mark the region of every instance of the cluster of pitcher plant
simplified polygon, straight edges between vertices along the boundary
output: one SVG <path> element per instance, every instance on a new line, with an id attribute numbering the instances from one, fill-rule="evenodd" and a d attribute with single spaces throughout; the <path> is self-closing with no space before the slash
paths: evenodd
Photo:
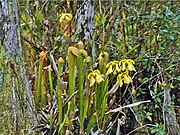
<path id="1" fill-rule="evenodd" d="M 81 134 L 92 132 L 92 129 L 97 130 L 100 132 L 106 132 L 105 129 L 107 129 L 108 123 L 108 115 L 110 115 L 107 108 L 108 102 L 108 98 L 116 92 L 118 88 L 123 86 L 125 84 L 131 84 L 133 87 L 132 80 L 130 73 L 132 71 L 136 71 L 134 67 L 134 61 L 130 59 L 114 60 L 109 62 L 109 56 L 108 52 L 101 52 L 96 60 L 98 66 L 94 68 L 92 60 L 88 53 L 85 49 L 85 45 L 81 40 L 77 44 L 69 46 L 67 49 L 67 57 L 63 59 L 62 57 L 56 60 L 51 52 L 46 51 L 42 51 L 39 56 L 40 57 L 39 62 L 37 82 L 37 88 L 35 94 L 35 102 L 37 110 L 41 113 L 41 123 L 48 125 L 49 130 L 50 134 L 56 133 L 63 134 L 75 131 L 73 125 L 79 125 L 78 133 Z M 60 14 L 60 18 L 59 22 L 61 26 L 68 26 L 72 19 L 72 15 L 69 13 Z M 111 79 L 115 77 L 117 78 L 113 87 L 110 89 L 109 82 L 115 82 Z M 49 108 L 46 106 L 51 106 L 48 112 L 43 110 Z M 45 62 L 47 64 L 49 61 L 49 65 L 45 66 Z M 42 116 L 42 114 L 46 115 L 44 119 Z M 61 32 L 65 32 L 63 28 Z M 67 64 L 68 68 L 64 68 Z"/>

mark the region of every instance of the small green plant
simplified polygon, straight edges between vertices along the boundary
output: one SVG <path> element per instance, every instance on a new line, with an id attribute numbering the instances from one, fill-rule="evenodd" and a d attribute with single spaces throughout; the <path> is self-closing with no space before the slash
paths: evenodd
<path id="1" fill-rule="evenodd" d="M 156 123 L 156 124 L 153 128 L 150 133 L 152 134 L 165 135 L 164 126 L 160 124 Z"/>
<path id="2" fill-rule="evenodd" d="M 150 112 L 146 112 L 144 109 L 143 111 L 145 114 L 147 119 L 151 122 L 152 122 L 152 115 L 154 115 Z"/>

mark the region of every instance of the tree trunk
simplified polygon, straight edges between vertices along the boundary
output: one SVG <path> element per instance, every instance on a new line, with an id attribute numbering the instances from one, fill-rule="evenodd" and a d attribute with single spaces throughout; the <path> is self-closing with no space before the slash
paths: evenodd
<path id="1" fill-rule="evenodd" d="M 0 42 L 4 47 L 5 52 L 8 56 L 8 64 L 6 68 L 10 70 L 8 71 L 11 76 L 10 83 L 11 83 L 12 97 L 12 101 L 13 114 L 14 118 L 13 123 L 15 130 L 16 134 L 20 134 L 19 133 L 21 126 L 21 124 L 24 118 L 24 112 L 27 112 L 24 108 L 28 105 L 28 111 L 31 115 L 33 121 L 32 121 L 35 125 L 37 122 L 37 120 L 34 113 L 34 108 L 33 97 L 30 89 L 29 82 L 29 81 L 26 75 L 26 70 L 24 65 L 24 61 L 22 53 L 22 49 L 20 40 L 20 36 L 19 19 L 17 1 L 15 0 L 0 0 Z"/>
<path id="2" fill-rule="evenodd" d="M 94 28 L 94 8 L 93 1 L 91 0 L 85 0 L 80 2 L 79 3 L 79 7 L 77 11 L 76 17 L 77 21 L 77 27 L 76 32 L 79 36 L 81 41 L 86 44 L 86 48 L 88 51 L 89 52 L 93 53 L 92 54 L 93 62 L 95 59 L 95 48 L 94 43 L 92 43 L 94 35 L 93 36 Z"/>
<path id="3" fill-rule="evenodd" d="M 176 119 L 176 114 L 174 110 L 174 108 L 171 103 L 171 99 L 170 90 L 169 86 L 166 86 L 164 89 L 164 99 L 163 110 L 165 119 L 164 122 L 165 120 L 165 125 L 167 129 L 169 134 L 172 135 L 180 135 L 180 128 L 178 123 Z M 166 78 L 165 79 L 166 84 L 168 84 L 168 82 Z"/>

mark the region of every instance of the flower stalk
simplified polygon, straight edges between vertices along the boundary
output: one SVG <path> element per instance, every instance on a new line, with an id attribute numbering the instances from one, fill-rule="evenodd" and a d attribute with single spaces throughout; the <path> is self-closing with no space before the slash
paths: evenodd
<path id="1" fill-rule="evenodd" d="M 62 122 L 62 116 L 63 118 L 62 114 L 63 116 L 62 112 L 62 108 L 63 110 L 62 105 L 62 90 L 60 88 L 60 76 L 62 73 L 62 68 L 64 61 L 61 57 L 58 59 L 58 75 L 59 73 L 57 80 L 57 94 L 58 108 L 58 120 L 59 126 Z"/>
<path id="2" fill-rule="evenodd" d="M 79 49 L 81 53 L 79 57 L 77 57 L 77 63 L 78 79 L 78 88 L 79 92 L 78 90 L 79 102 L 79 110 L 80 126 L 80 134 L 83 134 L 84 127 L 83 123 L 84 125 L 83 112 L 84 96 L 84 73 L 83 75 L 84 69 L 84 56 L 83 56 L 84 54 L 86 58 L 87 57 L 87 53 L 84 49 L 84 45 L 82 41 L 78 42 L 78 49 Z"/>
<path id="3" fill-rule="evenodd" d="M 68 97 L 69 97 L 74 93 L 75 85 L 75 75 L 76 61 L 76 57 L 79 56 L 80 56 L 81 52 L 75 47 L 69 47 L 68 50 L 68 60 L 69 76 L 69 84 L 68 93 Z M 74 96 L 72 99 L 70 111 L 71 113 L 73 108 L 75 104 Z"/>
<path id="4" fill-rule="evenodd" d="M 38 73 L 38 84 L 36 85 L 38 85 L 36 97 L 35 101 L 36 105 L 37 108 L 39 106 L 40 98 L 41 100 L 41 95 L 42 91 L 41 93 L 41 88 L 43 84 L 42 83 L 42 71 L 44 59 L 46 54 L 45 55 L 45 51 L 42 51 L 39 56 L 40 56 L 39 66 Z"/>
<path id="5" fill-rule="evenodd" d="M 53 99 L 53 85 L 52 76 L 51 69 L 52 71 L 51 65 L 49 65 L 48 70 L 48 75 L 50 88 L 50 92 L 51 100 Z"/>

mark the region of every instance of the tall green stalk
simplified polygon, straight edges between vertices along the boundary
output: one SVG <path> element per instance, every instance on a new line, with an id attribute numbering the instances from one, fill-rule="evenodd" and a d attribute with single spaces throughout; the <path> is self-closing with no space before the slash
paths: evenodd
<path id="1" fill-rule="evenodd" d="M 49 65 L 48 71 L 48 75 L 50 88 L 50 91 L 51 101 L 53 97 L 53 84 L 51 71 L 52 69 L 51 70 L 51 65 Z"/>
<path id="2" fill-rule="evenodd" d="M 102 99 L 102 91 L 101 90 L 103 86 L 103 81 L 102 83 L 97 85 L 96 98 L 96 109 L 99 109 L 101 105 Z M 104 53 L 101 53 L 98 59 L 99 61 L 99 70 L 102 74 L 106 74 L 102 72 L 106 71 L 103 69 L 105 68 L 104 63 L 104 58 L 103 57 Z"/>
<path id="3" fill-rule="evenodd" d="M 78 43 L 78 49 L 80 49 L 81 55 L 78 57 L 77 58 L 78 63 L 77 63 L 78 79 L 78 88 L 79 92 L 78 90 L 79 102 L 79 110 L 80 126 L 80 134 L 83 134 L 84 127 L 83 126 L 84 122 L 83 115 L 83 108 L 84 102 L 83 104 L 84 98 L 84 76 L 83 72 L 84 62 L 84 57 L 83 55 L 84 53 L 87 58 L 87 53 L 84 49 L 84 45 L 82 41 L 81 41 L 79 42 Z"/>
<path id="4" fill-rule="evenodd" d="M 98 100 L 98 103 L 97 101 L 98 105 L 98 108 L 100 108 L 102 104 L 102 102 L 104 98 L 104 96 L 106 92 L 106 83 L 107 79 L 105 76 L 105 81 L 103 82 L 99 85 L 98 84 L 98 89 L 99 89 L 96 94 L 98 94 L 98 98 L 97 96 Z M 106 74 L 106 70 L 105 66 L 108 61 L 109 54 L 106 52 L 102 52 L 104 53 L 101 53 L 98 59 L 99 59 L 99 68 L 100 72 L 104 75 Z"/>
<path id="5" fill-rule="evenodd" d="M 88 116 L 88 111 L 90 103 L 90 102 L 92 95 L 92 90 L 93 88 L 91 90 L 89 85 L 90 84 L 86 84 L 86 91 L 84 99 L 83 112 L 83 123 L 86 116 L 88 117 L 87 114 Z M 86 57 L 85 61 L 87 64 L 86 65 L 86 69 L 85 67 L 86 71 L 86 75 L 85 73 L 86 78 L 86 82 L 88 83 L 88 78 L 87 77 L 92 66 L 92 62 L 91 57 L 87 56 L 89 57 Z M 93 87 L 95 86 L 91 86 Z"/>
<path id="6" fill-rule="evenodd" d="M 107 97 L 104 95 L 107 93 L 108 89 L 108 79 L 106 75 L 105 81 L 103 83 L 104 87 L 103 88 L 104 91 L 102 93 L 102 106 L 101 110 L 100 123 L 102 123 L 104 116 L 107 102 Z"/>
<path id="7" fill-rule="evenodd" d="M 69 85 L 68 94 L 69 98 L 74 92 L 75 86 L 75 72 L 76 62 L 76 58 L 78 55 L 79 57 L 81 53 L 80 52 L 76 47 L 69 47 L 68 50 L 68 60 L 69 76 L 69 83 L 68 87 Z M 70 111 L 71 114 L 73 108 L 75 104 L 75 101 L 73 97 L 71 106 Z"/>
<path id="8" fill-rule="evenodd" d="M 58 63 L 58 72 L 59 74 L 57 80 L 57 94 L 58 108 L 58 120 L 59 126 L 62 122 L 62 116 L 63 118 L 62 113 L 62 108 L 63 110 L 62 105 L 62 97 L 61 99 L 62 95 L 62 90 L 60 88 L 60 76 L 62 72 L 62 67 L 64 60 L 61 58 L 59 58 Z"/>
<path id="9" fill-rule="evenodd" d="M 42 109 L 46 102 L 46 98 L 45 94 L 46 94 L 44 83 L 44 76 L 45 78 L 44 74 L 42 74 L 41 81 L 41 103 L 40 108 Z"/>
<path id="10" fill-rule="evenodd" d="M 50 118 L 50 135 L 52 134 L 53 121 L 53 114 L 50 114 L 49 118 L 50 116 L 49 120 Z"/>
<path id="11" fill-rule="evenodd" d="M 83 61 L 84 59 L 82 55 L 77 58 L 78 62 L 77 69 L 78 67 L 78 88 L 79 92 L 78 90 L 79 100 L 79 110 L 80 124 L 80 135 L 83 131 L 83 122 L 84 124 L 83 119 L 83 103 L 84 93 L 83 89 L 85 88 L 83 88 L 84 82 L 83 67 Z"/>
<path id="12" fill-rule="evenodd" d="M 38 73 L 38 85 L 36 97 L 35 101 L 36 105 L 36 107 L 38 107 L 40 100 L 41 96 L 41 92 L 42 80 L 42 74 L 43 62 L 45 57 L 45 53 L 43 50 L 40 54 L 40 59 Z"/>
<path id="13" fill-rule="evenodd" d="M 108 90 L 108 78 L 109 77 L 105 76 L 104 82 L 101 83 L 99 101 L 99 108 L 101 108 L 101 110 L 99 112 L 100 118 L 100 122 L 98 123 L 102 123 L 102 122 L 104 115 L 106 107 L 107 99 L 105 95 Z M 109 54 L 106 52 L 104 52 L 103 52 L 101 57 L 100 55 L 99 64 L 99 70 L 100 70 L 102 74 L 106 75 L 106 70 L 105 66 L 107 62 L 108 63 L 109 58 Z M 101 125 L 100 127 L 102 127 Z"/>

